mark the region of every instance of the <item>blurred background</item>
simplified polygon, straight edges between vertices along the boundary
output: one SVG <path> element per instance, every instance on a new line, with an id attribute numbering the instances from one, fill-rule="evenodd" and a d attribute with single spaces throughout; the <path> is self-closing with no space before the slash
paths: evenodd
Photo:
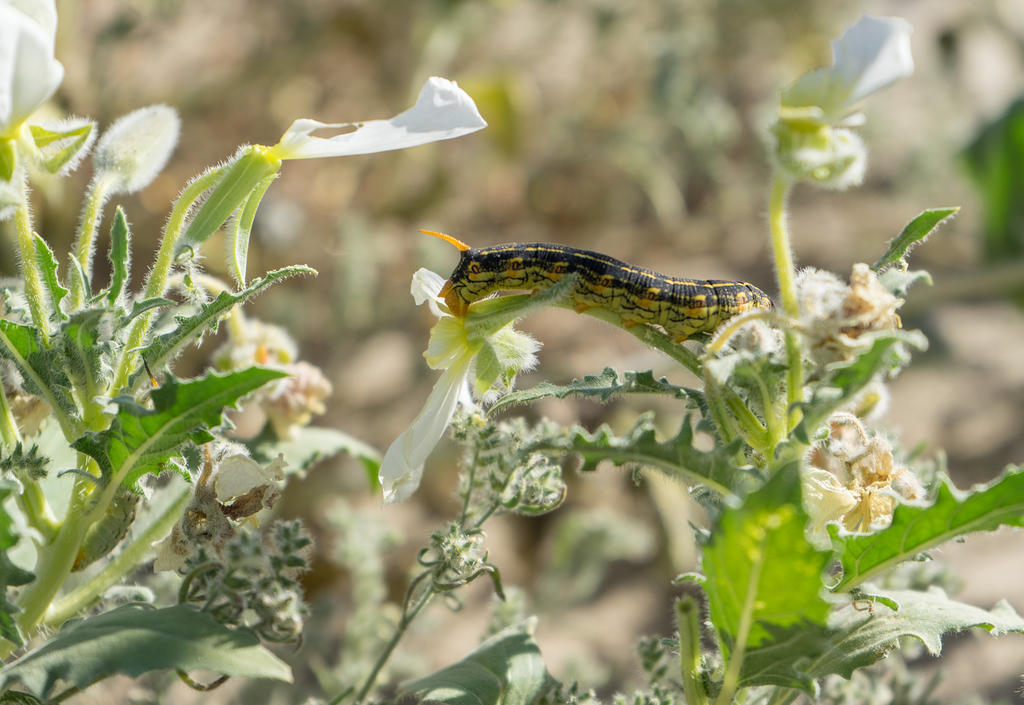
<path id="1" fill-rule="evenodd" d="M 962 213 L 912 254 L 912 267 L 931 270 L 936 286 L 913 289 L 903 324 L 926 331 L 932 345 L 894 385 L 887 421 L 901 432 L 904 447 L 935 456 L 944 447 L 955 483 L 962 487 L 990 480 L 1008 463 L 1024 461 L 1024 347 L 1024 88 L 1024 5 L 1014 0 L 823 3 L 812 0 L 390 0 L 199 1 L 195 0 L 61 0 L 57 55 L 68 74 L 55 100 L 61 109 L 109 124 L 121 114 L 151 103 L 169 103 L 182 113 L 181 143 L 164 173 L 142 193 L 122 200 L 134 229 L 135 282 L 144 275 L 171 202 L 188 179 L 246 143 L 273 144 L 294 118 L 341 122 L 393 116 L 410 106 L 428 75 L 452 78 L 473 96 L 490 127 L 469 137 L 396 153 L 288 163 L 258 211 L 250 253 L 249 276 L 294 262 L 313 265 L 319 278 L 289 281 L 247 308 L 249 315 L 287 327 L 298 340 L 303 358 L 321 367 L 335 387 L 327 413 L 314 423 L 340 428 L 383 450 L 417 414 L 436 377 L 420 357 L 433 319 L 408 296 L 411 274 L 423 265 L 447 276 L 457 259 L 456 250 L 416 229 L 445 230 L 476 247 L 511 241 L 551 241 L 592 249 L 667 273 L 704 278 L 744 278 L 775 294 L 765 218 L 769 170 L 764 137 L 778 90 L 800 74 L 831 62 L 829 43 L 862 13 L 904 16 L 914 27 L 915 75 L 877 95 L 866 105 L 869 166 L 865 185 L 848 193 L 796 189 L 791 221 L 797 263 L 848 275 L 853 262 L 873 262 L 906 222 L 926 207 L 961 205 Z M 526 612 L 541 614 L 537 638 L 553 675 L 607 691 L 635 686 L 641 671 L 632 646 L 638 634 L 671 634 L 671 577 L 693 567 L 682 487 L 634 483 L 623 469 L 571 476 L 567 506 L 539 520 L 502 518 L 489 523 L 488 545 L 507 585 L 521 585 L 532 596 Z M 392 599 L 401 599 L 414 553 L 453 512 L 456 451 L 446 445 L 433 456 L 422 490 L 406 504 L 382 508 L 358 462 L 342 456 L 321 464 L 290 486 L 280 512 L 303 518 L 320 540 L 307 589 L 314 612 L 302 651 L 281 653 L 296 667 L 297 686 L 230 684 L 205 701 L 299 702 L 307 695 L 330 696 L 356 666 L 338 646 L 360 595 L 345 531 L 365 532 L 367 555 L 387 546 L 382 571 Z M 679 384 L 696 383 L 625 332 L 558 309 L 529 319 L 522 326 L 544 342 L 539 370 L 519 380 L 522 387 L 616 368 L 651 369 Z M 425 673 L 460 658 L 480 640 L 491 606 L 493 588 L 482 581 L 466 592 L 462 614 L 435 603 L 397 652 L 391 678 Z M 1024 639 L 965 636 L 948 642 L 943 664 L 951 671 L 939 693 L 1011 694 L 1024 661 Z M 1021 543 L 998 535 L 975 538 L 943 554 L 966 578 L 962 598 L 989 607 L 1004 595 L 1024 610 Z M 36 205 L 39 230 L 60 250 L 72 238 L 89 163 L 70 179 L 51 185 Z M 649 402 L 641 399 L 601 406 L 579 402 L 544 403 L 523 413 L 622 426 Z M 222 275 L 222 248 L 215 237 L 205 250 L 208 270 Z M 675 432 L 682 410 L 667 405 L 658 412 L 666 432 Z M 183 374 L 204 364 L 203 352 L 183 361 Z M 15 271 L 13 250 L 1 254 L 4 272 Z M 192 697 L 181 687 L 174 702 Z"/>

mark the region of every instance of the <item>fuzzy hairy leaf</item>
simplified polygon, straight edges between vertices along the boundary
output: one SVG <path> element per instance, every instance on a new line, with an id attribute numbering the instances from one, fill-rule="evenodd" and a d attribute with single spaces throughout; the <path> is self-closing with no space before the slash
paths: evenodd
<path id="1" fill-rule="evenodd" d="M 36 264 L 41 272 L 51 300 L 54 317 L 59 320 L 64 320 L 68 317 L 62 312 L 60 306 L 61 302 L 69 292 L 60 282 L 57 263 L 52 250 L 44 239 L 37 234 L 33 236 Z"/>
<path id="2" fill-rule="evenodd" d="M 878 375 L 902 366 L 907 360 L 907 346 L 922 350 L 927 349 L 927 339 L 918 331 L 895 330 L 877 336 L 871 346 L 851 361 L 830 365 L 824 382 L 816 387 L 810 400 L 802 405 L 803 419 L 793 432 L 794 436 L 803 443 L 808 443 L 811 435 L 835 410 L 848 402 Z"/>
<path id="3" fill-rule="evenodd" d="M 433 674 L 401 685 L 399 701 L 404 697 L 414 697 L 418 703 L 427 701 L 452 705 L 532 705 L 555 684 L 545 667 L 539 649 L 532 637 L 529 626 L 520 624 L 506 629 L 483 642 L 479 647 L 460 661 Z"/>
<path id="4" fill-rule="evenodd" d="M 656 393 L 669 395 L 682 399 L 701 397 L 699 392 L 671 384 L 665 378 L 655 379 L 651 371 L 636 372 L 628 371 L 621 375 L 611 367 L 607 367 L 598 375 L 587 375 L 582 380 L 574 379 L 570 384 L 562 385 L 543 382 L 529 389 L 512 392 L 503 396 L 488 410 L 488 415 L 510 406 L 531 403 L 540 399 L 552 397 L 562 399 L 569 397 L 594 398 L 604 404 L 618 394 L 645 393 Z"/>
<path id="5" fill-rule="evenodd" d="M 738 468 L 733 461 L 740 442 L 736 441 L 728 446 L 702 451 L 693 447 L 694 433 L 688 418 L 684 419 L 679 432 L 674 438 L 663 442 L 657 441 L 652 414 L 645 414 L 638 418 L 631 431 L 619 437 L 605 424 L 592 433 L 576 425 L 557 437 L 546 437 L 523 447 L 526 452 L 555 450 L 576 455 L 583 459 L 583 469 L 593 469 L 600 461 L 607 460 L 618 466 L 631 464 L 656 468 L 667 475 L 691 484 L 705 485 L 723 497 L 732 493 L 750 468 Z"/>
<path id="6" fill-rule="evenodd" d="M 50 173 L 57 173 L 67 166 L 77 164 L 79 159 L 87 153 L 96 126 L 95 122 L 84 120 L 77 118 L 69 121 L 59 130 L 52 130 L 40 125 L 29 125 L 29 133 L 40 154 L 41 165 Z"/>
<path id="7" fill-rule="evenodd" d="M 816 550 L 804 537 L 807 517 L 801 506 L 798 462 L 791 461 L 779 468 L 765 486 L 746 497 L 741 505 L 724 507 L 709 541 L 703 548 L 701 562 L 711 619 L 718 633 L 724 654 L 728 657 L 739 647 L 737 640 L 743 638 L 743 649 L 769 648 L 779 636 L 779 631 L 798 625 L 825 625 L 830 606 L 822 597 L 822 575 L 831 558 L 831 552 Z"/>
<path id="8" fill-rule="evenodd" d="M 870 268 L 876 272 L 888 266 L 895 264 L 904 258 L 912 247 L 922 241 L 945 221 L 957 213 L 961 209 L 958 207 L 929 209 L 922 212 L 906 225 L 899 235 L 891 241 L 885 254 L 875 263 Z"/>
<path id="9" fill-rule="evenodd" d="M 101 432 L 90 432 L 75 441 L 72 447 L 94 458 L 108 481 L 114 478 L 132 488 L 145 473 L 159 473 L 170 459 L 187 443 L 200 445 L 213 439 L 210 430 L 223 424 L 223 412 L 244 396 L 271 381 L 288 375 L 282 371 L 255 367 L 223 374 L 210 373 L 198 379 L 181 381 L 171 377 L 151 393 L 152 409 L 138 405 L 130 397 L 120 397 L 114 400 L 120 407 L 109 428 Z"/>
<path id="10" fill-rule="evenodd" d="M 142 357 L 154 371 L 164 366 L 176 357 L 185 347 L 208 331 L 215 331 L 219 320 L 234 306 L 245 301 L 269 286 L 291 276 L 306 274 L 316 274 L 316 270 L 303 266 L 292 266 L 268 272 L 263 278 L 253 282 L 250 286 L 237 293 L 221 292 L 214 300 L 207 304 L 195 315 L 187 317 L 176 317 L 177 325 L 174 330 L 158 337 L 141 351 Z M 144 370 L 139 369 L 130 381 L 130 388 L 137 389 L 148 377 Z"/>
<path id="11" fill-rule="evenodd" d="M 829 648 L 806 666 L 807 673 L 816 678 L 835 673 L 849 679 L 853 671 L 882 659 L 888 651 L 895 647 L 898 638 L 909 636 L 919 639 L 934 656 L 941 652 L 941 638 L 944 634 L 975 627 L 983 628 L 997 636 L 1009 632 L 1024 632 L 1024 621 L 1004 599 L 990 611 L 950 599 L 940 588 L 933 587 L 926 591 L 900 590 L 885 590 L 883 596 L 899 605 L 899 610 L 893 610 L 883 602 L 874 604 L 869 610 L 852 604 L 837 611 L 830 620 L 832 631 Z"/>
<path id="12" fill-rule="evenodd" d="M 842 592 L 872 578 L 898 563 L 962 535 L 977 531 L 991 531 L 1003 526 L 1024 526 L 1024 468 L 1010 468 L 998 479 L 965 492 L 958 491 L 944 476 L 938 486 L 937 494 L 931 505 L 926 507 L 903 504 L 896 507 L 891 525 L 874 533 L 839 536 L 839 528 L 831 525 L 829 529 L 843 569 L 843 577 L 834 589 Z"/>
<path id="13" fill-rule="evenodd" d="M 61 367 L 58 353 L 53 350 L 44 349 L 39 342 L 36 331 L 33 327 L 18 324 L 11 321 L 0 319 L 0 355 L 12 361 L 22 376 L 26 391 L 38 396 L 48 403 L 53 409 L 58 410 L 70 417 L 78 416 L 77 408 L 72 396 L 70 382 Z"/>
<path id="14" fill-rule="evenodd" d="M 104 394 L 106 387 L 106 380 L 111 372 L 110 368 L 113 351 L 109 336 L 103 333 L 104 328 L 110 329 L 115 323 L 116 314 L 108 309 L 85 309 L 74 314 L 63 324 L 54 341 L 54 349 L 60 353 L 63 371 L 74 385 L 84 391 L 83 398 L 92 401 L 97 395 Z"/>
<path id="15" fill-rule="evenodd" d="M 10 560 L 7 553 L 18 541 L 14 520 L 2 506 L 10 496 L 20 490 L 18 484 L 8 479 L 0 479 L 0 636 L 20 646 L 24 643 L 14 616 L 19 610 L 8 598 L 7 590 L 8 586 L 22 586 L 34 580 L 34 574 L 19 567 Z"/>
<path id="16" fill-rule="evenodd" d="M 268 463 L 282 453 L 287 464 L 286 473 L 300 473 L 309 469 L 316 463 L 344 452 L 360 461 L 368 475 L 375 480 L 382 460 L 381 453 L 366 443 L 337 429 L 321 427 L 306 426 L 295 429 L 295 437 L 287 440 L 279 440 L 269 430 L 247 443 L 254 459 L 261 463 Z"/>
<path id="17" fill-rule="evenodd" d="M 160 669 L 180 669 L 186 671 L 205 669 L 232 676 L 272 678 L 291 682 L 290 668 L 260 645 L 257 637 L 249 630 L 232 630 L 215 621 L 211 616 L 185 605 L 155 610 L 143 605 L 126 605 L 100 615 L 72 622 L 44 644 L 0 670 L 0 688 L 17 684 L 45 701 L 55 694 L 59 683 L 78 688 L 84 688 L 102 679 L 117 674 L 133 676 Z"/>
<path id="18" fill-rule="evenodd" d="M 110 232 L 110 238 L 111 242 L 108 257 L 111 264 L 111 282 L 106 294 L 107 302 L 113 306 L 118 300 L 130 276 L 130 258 L 131 232 L 122 207 L 119 205 L 116 209 L 114 219 Z"/>

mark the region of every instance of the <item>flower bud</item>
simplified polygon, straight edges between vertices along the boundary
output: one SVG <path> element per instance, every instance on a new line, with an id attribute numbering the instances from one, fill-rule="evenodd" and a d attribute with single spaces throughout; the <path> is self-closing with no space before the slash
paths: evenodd
<path id="1" fill-rule="evenodd" d="M 115 176 L 111 189 L 112 193 L 133 193 L 146 187 L 164 167 L 177 142 L 180 125 L 180 120 L 175 110 L 165 105 L 154 105 L 139 109 L 121 117 L 111 125 L 99 141 L 94 157 L 95 168 L 98 174 Z"/>
<path id="2" fill-rule="evenodd" d="M 849 129 L 820 126 L 807 130 L 805 125 L 780 119 L 772 129 L 775 140 L 775 155 L 778 166 L 795 181 L 811 182 L 823 187 L 842 190 L 862 183 L 866 167 L 866 149 L 862 140 Z"/>

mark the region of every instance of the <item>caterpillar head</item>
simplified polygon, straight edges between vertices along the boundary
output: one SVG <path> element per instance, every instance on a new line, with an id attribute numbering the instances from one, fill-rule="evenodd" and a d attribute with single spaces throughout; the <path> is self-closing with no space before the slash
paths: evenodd
<path id="1" fill-rule="evenodd" d="M 444 240 L 455 247 L 460 251 L 460 260 L 453 273 L 445 283 L 439 293 L 453 315 L 459 317 L 465 317 L 470 302 L 460 295 L 460 290 L 455 282 L 462 282 L 466 281 L 472 260 L 472 249 L 469 245 L 454 237 L 443 233 L 420 229 L 421 233 L 428 234 Z"/>

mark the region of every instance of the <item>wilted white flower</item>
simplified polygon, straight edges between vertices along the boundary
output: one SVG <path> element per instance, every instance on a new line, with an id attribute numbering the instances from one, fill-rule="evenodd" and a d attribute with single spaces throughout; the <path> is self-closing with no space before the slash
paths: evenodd
<path id="1" fill-rule="evenodd" d="M 388 448 L 379 471 L 385 504 L 406 499 L 418 488 L 426 460 L 445 432 L 460 403 L 467 408 L 474 406 L 471 385 L 479 398 L 499 388 L 510 386 L 516 373 L 533 366 L 539 345 L 536 340 L 511 328 L 511 322 L 527 311 L 531 304 L 512 306 L 510 315 L 476 327 L 469 319 L 451 315 L 440 294 L 445 280 L 427 269 L 420 269 L 413 277 L 411 292 L 417 304 L 427 303 L 439 320 L 432 330 L 425 358 L 430 368 L 443 370 L 425 405 L 412 424 Z"/>
<path id="2" fill-rule="evenodd" d="M 904 302 L 881 285 L 876 274 L 864 263 L 853 264 L 849 286 L 830 272 L 808 268 L 798 273 L 796 283 L 802 330 L 808 341 L 808 348 L 813 358 L 822 363 L 848 359 L 873 342 L 872 333 L 893 330 L 902 326 L 897 310 Z"/>
<path id="3" fill-rule="evenodd" d="M 802 476 L 803 502 L 810 519 L 807 536 L 816 546 L 829 547 L 827 524 L 838 521 L 847 532 L 870 533 L 890 524 L 896 504 L 901 501 L 918 501 L 924 498 L 924 489 L 917 477 L 909 469 L 896 464 L 891 444 L 880 436 L 868 433 L 857 417 L 847 413 L 837 413 L 831 417 L 829 437 L 813 446 L 808 453 Z"/>
<path id="4" fill-rule="evenodd" d="M 54 58 L 54 44 L 58 20 L 54 0 L 0 0 L 0 140 L 13 138 L 28 117 L 55 92 L 64 75 L 63 65 Z"/>

